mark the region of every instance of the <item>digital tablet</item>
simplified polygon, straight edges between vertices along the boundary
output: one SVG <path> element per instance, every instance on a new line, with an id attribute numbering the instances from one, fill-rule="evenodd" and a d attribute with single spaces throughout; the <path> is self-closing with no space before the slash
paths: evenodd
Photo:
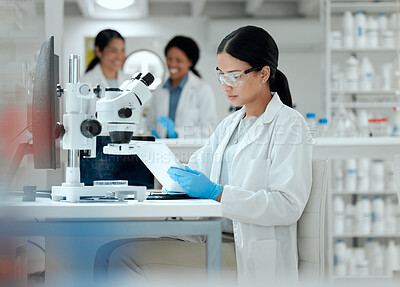
<path id="1" fill-rule="evenodd" d="M 182 188 L 176 182 L 171 179 L 167 172 L 170 167 L 175 167 L 180 168 L 185 170 L 185 168 L 179 161 L 173 153 L 165 143 L 161 142 L 152 142 L 134 141 L 129 142 L 137 145 L 137 155 L 157 179 L 163 187 L 167 192 L 183 192 Z"/>

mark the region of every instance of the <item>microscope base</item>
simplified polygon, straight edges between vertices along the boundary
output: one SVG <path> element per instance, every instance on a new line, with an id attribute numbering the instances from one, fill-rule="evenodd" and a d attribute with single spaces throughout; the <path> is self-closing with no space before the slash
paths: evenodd
<path id="1" fill-rule="evenodd" d="M 146 200 L 146 186 L 85 186 L 82 184 L 72 185 L 63 183 L 63 186 L 53 186 L 51 196 L 53 200 L 57 201 L 61 200 L 65 198 L 68 202 L 78 202 L 82 197 L 95 196 L 106 196 L 108 192 L 115 192 L 116 196 L 119 200 L 123 200 L 126 196 L 130 194 L 134 194 L 136 200 L 141 201 Z"/>

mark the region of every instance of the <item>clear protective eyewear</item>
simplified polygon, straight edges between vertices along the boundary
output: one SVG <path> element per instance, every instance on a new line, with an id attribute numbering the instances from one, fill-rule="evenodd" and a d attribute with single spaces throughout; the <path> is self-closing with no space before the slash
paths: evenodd
<path id="1" fill-rule="evenodd" d="M 232 87 L 236 87 L 241 86 L 248 78 L 249 80 L 249 73 L 258 70 L 262 68 L 264 66 L 258 66 L 260 67 L 255 67 L 242 71 L 233 72 L 224 74 L 220 72 L 219 68 L 217 66 L 216 69 L 216 74 L 218 79 L 221 84 L 225 84 Z"/>

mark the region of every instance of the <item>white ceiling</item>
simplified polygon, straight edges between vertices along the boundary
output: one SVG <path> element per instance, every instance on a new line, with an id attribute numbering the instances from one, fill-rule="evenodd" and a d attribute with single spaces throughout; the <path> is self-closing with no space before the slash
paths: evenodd
<path id="1" fill-rule="evenodd" d="M 65 0 L 65 16 L 81 16 L 93 18 L 116 19 L 131 19 L 143 17 L 175 17 L 179 16 L 194 17 L 206 17 L 215 19 L 222 18 L 286 18 L 309 17 L 318 17 L 319 11 L 319 0 L 136 0 L 135 5 L 118 12 L 103 9 L 96 4 L 94 0 Z"/>

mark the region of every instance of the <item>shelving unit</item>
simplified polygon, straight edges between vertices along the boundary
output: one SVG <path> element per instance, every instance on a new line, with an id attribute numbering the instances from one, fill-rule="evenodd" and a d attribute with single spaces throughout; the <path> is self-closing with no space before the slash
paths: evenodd
<path id="1" fill-rule="evenodd" d="M 336 190 L 332 187 L 332 176 L 330 176 L 326 208 L 327 212 L 326 216 L 327 220 L 326 228 L 327 244 L 326 248 L 327 272 L 329 279 L 333 285 L 338 284 L 343 284 L 351 286 L 356 282 L 357 284 L 365 280 L 371 280 L 374 282 L 390 282 L 393 277 L 384 275 L 374 276 L 370 275 L 366 276 L 335 276 L 334 269 L 334 244 L 336 240 L 341 239 L 350 244 L 357 245 L 362 245 L 370 238 L 385 244 L 391 239 L 396 238 L 397 242 L 400 242 L 400 231 L 388 233 L 376 234 L 372 233 L 368 234 L 364 234 L 356 232 L 335 234 L 334 229 L 333 198 L 337 196 L 342 196 L 345 201 L 349 202 L 354 201 L 356 197 L 367 196 L 371 198 L 377 195 L 384 197 L 396 197 L 398 191 L 390 188 L 383 191 L 373 190 L 362 191 Z M 317 138 L 313 151 L 314 158 L 324 158 L 328 159 L 331 169 L 330 174 L 332 173 L 332 169 L 333 160 L 353 158 L 359 159 L 363 158 L 376 159 L 392 159 L 394 155 L 400 153 L 400 138 L 390 137 L 383 137 L 369 138 L 356 137 L 352 138 Z"/>
<path id="2" fill-rule="evenodd" d="M 331 89 L 331 68 L 333 63 L 343 62 L 346 57 L 350 57 L 353 53 L 359 57 L 366 56 L 370 58 L 378 58 L 374 60 L 378 62 L 384 57 L 387 57 L 387 61 L 397 59 L 398 47 L 360 48 L 348 48 L 338 47 L 332 48 L 331 31 L 342 30 L 342 24 L 339 19 L 345 11 L 355 12 L 361 10 L 370 15 L 376 16 L 380 13 L 393 13 L 400 9 L 394 0 L 375 1 L 339 0 L 321 0 L 322 10 L 321 17 L 324 23 L 325 47 L 325 96 L 326 116 L 330 122 L 332 114 L 342 105 L 337 101 L 339 92 Z M 344 108 L 356 111 L 359 109 L 367 109 L 370 113 L 375 109 L 382 109 L 381 113 L 385 113 L 394 107 L 400 105 L 400 90 L 395 80 L 391 90 L 355 91 L 345 91 L 344 96 Z M 395 71 L 398 65 L 394 65 Z M 397 41 L 396 35 L 394 40 Z M 377 72 L 377 67 L 374 72 Z"/>

